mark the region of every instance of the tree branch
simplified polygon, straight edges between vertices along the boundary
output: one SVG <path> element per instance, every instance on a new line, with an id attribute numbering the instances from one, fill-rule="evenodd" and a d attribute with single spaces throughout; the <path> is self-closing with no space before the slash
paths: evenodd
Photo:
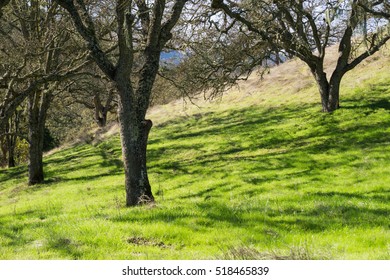
<path id="1" fill-rule="evenodd" d="M 389 39 L 390 41 L 390 35 L 388 35 L 379 42 L 376 44 L 370 47 L 370 49 L 366 51 L 356 58 L 351 62 L 345 66 L 344 71 L 346 72 L 351 70 L 357 66 L 359 64 L 365 59 L 377 52 L 382 46 L 386 44 Z"/>
<path id="2" fill-rule="evenodd" d="M 108 58 L 105 52 L 101 48 L 98 42 L 93 26 L 92 20 L 86 10 L 84 5 L 82 8 L 84 11 L 84 17 L 87 21 L 87 26 L 84 24 L 79 12 L 74 4 L 73 0 L 55 0 L 60 6 L 67 10 L 71 17 L 76 28 L 80 34 L 88 44 L 88 48 L 91 52 L 93 58 L 99 67 L 110 79 L 114 79 L 116 70 L 116 68 Z M 82 1 L 78 0 L 80 5 L 84 4 Z"/>

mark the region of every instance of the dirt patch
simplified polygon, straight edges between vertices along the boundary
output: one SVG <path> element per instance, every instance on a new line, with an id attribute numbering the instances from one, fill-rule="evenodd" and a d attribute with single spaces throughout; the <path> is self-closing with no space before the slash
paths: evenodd
<path id="1" fill-rule="evenodd" d="M 165 244 L 165 243 L 161 241 L 157 241 L 152 239 L 148 239 L 143 237 L 135 237 L 135 236 L 127 239 L 127 243 L 136 245 L 141 246 L 151 246 L 163 248 L 168 248 L 169 246 Z"/>

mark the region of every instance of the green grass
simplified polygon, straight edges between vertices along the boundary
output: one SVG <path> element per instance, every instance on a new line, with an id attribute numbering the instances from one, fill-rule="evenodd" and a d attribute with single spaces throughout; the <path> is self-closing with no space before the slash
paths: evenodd
<path id="1" fill-rule="evenodd" d="M 238 97 L 232 94 L 216 104 L 190 109 L 187 116 L 166 118 L 162 113 L 150 113 L 156 124 L 151 133 L 148 154 L 150 179 L 156 199 L 156 205 L 131 208 L 124 207 L 125 199 L 119 137 L 113 136 L 97 144 L 84 144 L 61 150 L 45 158 L 47 183 L 32 187 L 26 185 L 26 166 L 0 171 L 0 259 L 390 259 L 390 72 L 382 69 L 373 77 L 368 77 L 358 85 L 350 86 L 360 72 L 348 76 L 343 87 L 341 109 L 331 114 L 321 114 L 316 91 L 310 82 L 295 95 L 276 87 L 268 89 L 272 92 L 280 92 L 277 96 L 260 93 Z M 383 66 L 389 68 L 388 59 Z"/>

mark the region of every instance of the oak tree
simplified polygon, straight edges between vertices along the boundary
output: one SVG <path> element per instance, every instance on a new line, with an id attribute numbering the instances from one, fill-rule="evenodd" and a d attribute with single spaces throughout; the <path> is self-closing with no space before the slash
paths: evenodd
<path id="1" fill-rule="evenodd" d="M 377 52 L 390 39 L 389 12 L 390 5 L 388 0 L 371 1 L 365 0 L 322 1 L 314 0 L 238 0 L 234 1 L 212 0 L 212 8 L 222 12 L 241 25 L 248 32 L 255 35 L 258 39 L 267 43 L 270 48 L 284 51 L 306 63 L 314 77 L 319 89 L 322 105 L 322 111 L 331 113 L 339 107 L 340 86 L 343 76 L 367 58 Z M 323 67 L 328 45 L 338 44 L 339 57 L 332 73 L 328 76 Z"/>
<path id="2" fill-rule="evenodd" d="M 72 76 L 77 75 L 87 62 L 85 58 L 86 53 L 75 44 L 67 27 L 68 20 L 58 14 L 59 7 L 57 3 L 51 1 L 35 0 L 31 1 L 21 0 L 13 0 L 5 7 L 1 18 L 0 33 L 4 36 L 0 44 L 1 48 L 0 57 L 2 61 L 0 68 L 0 94 L 1 98 L 0 107 L 0 131 L 4 131 L 9 120 L 13 116 L 20 105 L 27 100 L 28 104 L 28 117 L 29 167 L 29 184 L 31 185 L 43 182 L 44 178 L 43 167 L 43 145 L 44 131 L 47 113 L 50 104 L 63 82 Z"/>
<path id="3" fill-rule="evenodd" d="M 118 112 L 120 127 L 121 142 L 125 173 L 126 205 L 131 206 L 154 200 L 148 177 L 146 162 L 146 152 L 148 135 L 152 126 L 152 121 L 145 118 L 150 102 L 151 92 L 159 67 L 160 55 L 167 43 L 173 36 L 174 28 L 178 21 L 188 0 L 177 0 L 173 1 L 157 0 L 153 1 L 137 0 L 99 1 L 69 0 L 56 0 L 70 15 L 78 32 L 86 42 L 94 61 L 115 86 L 118 93 Z M 116 29 L 102 37 L 96 28 L 97 19 L 103 14 L 111 18 Z M 104 48 L 104 41 L 112 40 L 117 51 L 117 56 L 110 56 L 110 49 Z"/>

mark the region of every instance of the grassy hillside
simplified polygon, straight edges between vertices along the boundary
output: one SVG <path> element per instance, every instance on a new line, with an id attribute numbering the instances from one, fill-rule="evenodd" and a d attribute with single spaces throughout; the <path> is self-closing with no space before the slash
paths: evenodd
<path id="1" fill-rule="evenodd" d="M 348 74 L 343 83 L 341 98 L 341 109 L 332 114 L 321 114 L 318 93 L 306 68 L 300 62 L 292 61 L 273 69 L 262 81 L 255 75 L 219 100 L 209 103 L 199 100 L 196 106 L 179 101 L 152 109 L 149 114 L 155 125 L 150 135 L 148 161 L 151 182 L 156 198 L 156 205 L 132 208 L 124 208 L 123 173 L 119 137 L 115 134 L 103 140 L 62 149 L 44 158 L 48 183 L 32 187 L 26 185 L 26 166 L 0 171 L 0 259 L 265 259 L 390 259 L 390 57 L 385 51 Z"/>

